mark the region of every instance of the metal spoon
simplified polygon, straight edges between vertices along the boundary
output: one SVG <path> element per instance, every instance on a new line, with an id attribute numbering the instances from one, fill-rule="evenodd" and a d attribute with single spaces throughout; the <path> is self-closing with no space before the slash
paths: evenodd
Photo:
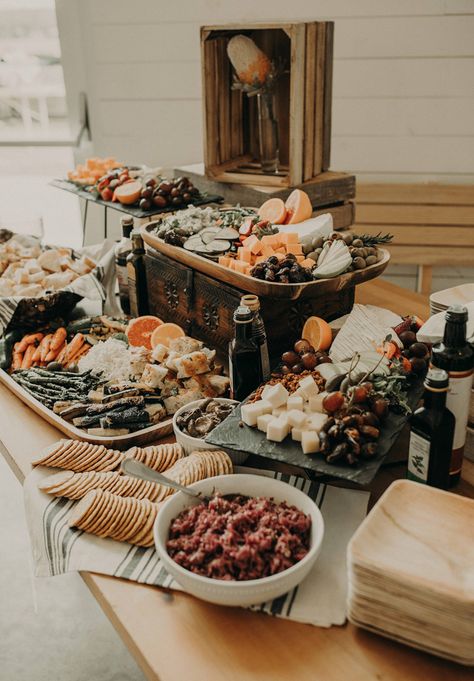
<path id="1" fill-rule="evenodd" d="M 206 502 L 212 498 L 188 488 L 170 479 L 140 462 L 132 458 L 124 460 L 121 464 L 121 470 L 128 475 L 167 486 L 184 493 L 189 496 Z"/>

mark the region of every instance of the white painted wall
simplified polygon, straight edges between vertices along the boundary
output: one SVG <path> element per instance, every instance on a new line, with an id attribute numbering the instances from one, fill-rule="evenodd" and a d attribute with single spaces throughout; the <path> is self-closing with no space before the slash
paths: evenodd
<path id="1" fill-rule="evenodd" d="M 95 151 L 99 154 L 114 154 L 125 161 L 170 166 L 202 160 L 199 46 L 199 25 L 270 20 L 335 19 L 335 47 L 332 168 L 356 173 L 359 180 L 382 181 L 409 181 L 474 182 L 474 0 L 282 0 L 56 0 L 65 74 L 70 104 L 74 104 L 79 89 L 87 89 Z"/>

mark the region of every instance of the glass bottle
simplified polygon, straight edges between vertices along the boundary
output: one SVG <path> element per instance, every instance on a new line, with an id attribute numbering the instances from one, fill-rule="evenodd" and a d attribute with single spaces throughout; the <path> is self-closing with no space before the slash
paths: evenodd
<path id="1" fill-rule="evenodd" d="M 448 308 L 445 315 L 446 322 L 443 341 L 433 344 L 431 362 L 433 367 L 443 369 L 448 372 L 450 385 L 446 405 L 455 416 L 456 422 L 450 472 L 451 484 L 456 484 L 460 479 L 466 435 L 474 367 L 474 350 L 466 340 L 468 312 L 466 308 L 460 305 L 455 305 Z"/>
<path id="2" fill-rule="evenodd" d="M 132 244 L 132 249 L 126 259 L 130 305 L 130 314 L 135 317 L 148 314 L 148 296 L 144 256 L 145 252 L 143 240 L 139 232 L 133 232 L 131 236 Z"/>
<path id="3" fill-rule="evenodd" d="M 241 297 L 241 306 L 247 306 L 253 313 L 252 327 L 251 334 L 259 349 L 260 353 L 260 358 L 261 372 L 263 381 L 269 380 L 271 376 L 269 354 L 265 326 L 260 311 L 260 305 L 259 298 L 255 295 L 248 294 Z"/>
<path id="4" fill-rule="evenodd" d="M 229 370 L 231 398 L 240 401 L 244 400 L 249 394 L 259 386 L 262 381 L 260 362 L 260 351 L 255 341 L 252 337 L 252 328 L 253 312 L 246 306 L 239 306 L 235 311 L 233 316 L 235 333 L 233 339 L 229 344 Z"/>
<path id="5" fill-rule="evenodd" d="M 130 237 L 133 230 L 134 225 L 132 217 L 123 217 L 121 221 L 122 237 L 115 247 L 115 262 L 119 293 L 120 304 L 124 313 L 130 315 L 130 306 L 128 280 L 127 265 L 127 257 L 132 249 L 132 245 Z"/>
<path id="6" fill-rule="evenodd" d="M 451 455 L 455 426 L 455 416 L 446 408 L 446 399 L 449 387 L 449 377 L 446 371 L 439 369 L 430 369 L 425 380 L 424 405 L 416 410 L 411 419 L 411 427 L 409 447 L 407 478 L 412 480 L 443 489 L 448 489 L 450 482 L 450 471 Z"/>

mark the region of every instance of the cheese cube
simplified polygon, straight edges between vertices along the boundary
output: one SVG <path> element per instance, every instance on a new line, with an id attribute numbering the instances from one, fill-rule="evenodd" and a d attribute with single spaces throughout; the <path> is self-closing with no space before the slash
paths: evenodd
<path id="1" fill-rule="evenodd" d="M 298 387 L 293 393 L 293 395 L 300 396 L 303 400 L 304 403 L 307 399 L 305 395 L 305 391 L 300 387 Z"/>
<path id="2" fill-rule="evenodd" d="M 290 426 L 298 428 L 303 428 L 307 420 L 307 417 L 303 411 L 299 410 L 292 410 L 287 412 L 287 416 Z"/>
<path id="3" fill-rule="evenodd" d="M 298 410 L 302 411 L 303 407 L 303 398 L 301 395 L 293 394 L 288 398 L 287 403 L 287 409 L 290 410 Z"/>
<path id="4" fill-rule="evenodd" d="M 324 413 L 322 404 L 324 399 L 328 394 L 328 393 L 324 391 L 312 397 L 310 397 L 308 406 L 310 412 L 319 413 Z"/>
<path id="5" fill-rule="evenodd" d="M 274 418 L 271 414 L 263 414 L 257 417 L 257 427 L 258 429 L 266 434 L 269 422 Z"/>
<path id="6" fill-rule="evenodd" d="M 303 255 L 296 255 L 295 257 L 297 262 L 300 264 L 305 260 L 305 256 Z"/>
<path id="7" fill-rule="evenodd" d="M 250 248 L 252 254 L 255 255 L 262 253 L 263 246 L 262 245 L 259 239 L 258 239 L 254 242 Z"/>
<path id="8" fill-rule="evenodd" d="M 289 393 L 281 383 L 277 383 L 269 388 L 265 395 L 265 400 L 268 400 L 271 404 L 273 408 L 279 407 L 286 403 L 289 396 Z"/>
<path id="9" fill-rule="evenodd" d="M 310 258 L 304 258 L 300 263 L 301 266 L 306 268 L 313 269 L 313 268 L 316 264 L 314 260 Z M 300 256 L 296 256 L 298 261 L 298 257 Z"/>
<path id="10" fill-rule="evenodd" d="M 272 413 L 273 408 L 271 403 L 268 400 L 264 399 L 260 399 L 257 403 L 260 407 L 262 415 L 263 414 L 268 414 Z"/>
<path id="11" fill-rule="evenodd" d="M 240 260 L 235 260 L 234 263 L 234 267 L 235 271 L 240 273 L 245 274 L 248 264 L 247 262 Z"/>
<path id="12" fill-rule="evenodd" d="M 316 432 L 308 431 L 303 431 L 301 435 L 301 442 L 303 453 L 310 454 L 318 452 L 320 447 L 320 443 L 318 435 Z"/>
<path id="13" fill-rule="evenodd" d="M 295 255 L 301 255 L 303 254 L 302 250 L 302 246 L 298 243 L 288 243 L 286 247 L 287 251 L 287 253 L 291 253 Z"/>
<path id="14" fill-rule="evenodd" d="M 264 244 L 262 246 L 262 252 L 261 250 L 262 256 L 266 259 L 272 255 L 274 254 L 274 250 L 270 245 Z"/>
<path id="15" fill-rule="evenodd" d="M 301 442 L 302 434 L 303 431 L 301 429 L 293 427 L 291 432 L 292 438 L 294 441 L 298 441 Z"/>
<path id="16" fill-rule="evenodd" d="M 328 418 L 326 414 L 312 413 L 314 414 L 309 414 L 305 415 L 306 423 L 306 430 L 320 432 L 325 424 Z"/>
<path id="17" fill-rule="evenodd" d="M 286 414 L 287 412 L 286 406 L 283 406 L 273 409 L 271 413 L 276 417 L 283 415 L 281 414 Z"/>
<path id="18" fill-rule="evenodd" d="M 242 241 L 242 245 L 246 248 L 250 250 L 251 250 L 252 244 L 253 246 L 255 242 L 260 242 L 255 234 L 252 234 L 246 238 Z"/>
<path id="19" fill-rule="evenodd" d="M 275 418 L 274 416 L 268 424 L 266 436 L 268 440 L 279 442 L 283 441 L 289 432 L 289 427 L 288 420 L 285 415 Z"/>
<path id="20" fill-rule="evenodd" d="M 285 246 L 282 246 L 275 249 L 275 254 L 279 254 L 286 255 L 287 252 Z"/>
<path id="21" fill-rule="evenodd" d="M 271 390 L 272 385 L 266 384 L 265 385 L 263 388 L 261 395 L 261 399 L 264 400 L 265 400 L 269 390 Z"/>
<path id="22" fill-rule="evenodd" d="M 165 360 L 169 353 L 169 348 L 162 344 L 157 344 L 153 349 L 151 353 L 151 358 L 156 362 L 160 363 Z"/>
<path id="23" fill-rule="evenodd" d="M 230 258 L 225 256 L 219 256 L 218 260 L 218 264 L 227 267 L 229 266 Z"/>
<path id="24" fill-rule="evenodd" d="M 272 246 L 274 242 L 273 237 L 273 235 L 264 235 L 261 239 L 261 241 L 262 245 L 267 246 Z"/>
<path id="25" fill-rule="evenodd" d="M 258 417 L 264 413 L 265 405 L 262 410 L 262 400 L 257 401 L 257 402 L 249 404 L 245 404 L 241 406 L 241 413 L 242 421 L 247 425 L 252 426 L 256 426 Z"/>
<path id="26" fill-rule="evenodd" d="M 289 243 L 294 243 L 299 244 L 299 234 L 297 233 L 286 232 L 286 243 L 291 244 Z"/>
<path id="27" fill-rule="evenodd" d="M 283 248 L 279 250 L 275 251 L 274 255 L 278 258 L 279 262 L 280 261 L 284 259 L 286 254 Z"/>
<path id="28" fill-rule="evenodd" d="M 299 385 L 299 389 L 301 389 L 303 393 L 308 400 L 312 397 L 316 396 L 319 392 L 319 389 L 317 385 L 312 376 L 306 376 L 300 380 Z"/>
<path id="29" fill-rule="evenodd" d="M 266 261 L 267 257 L 264 255 L 259 255 L 255 260 L 255 264 Z"/>
<path id="30" fill-rule="evenodd" d="M 238 249 L 238 259 L 246 263 L 250 263 L 251 261 L 251 252 L 248 248 L 242 247 Z"/>

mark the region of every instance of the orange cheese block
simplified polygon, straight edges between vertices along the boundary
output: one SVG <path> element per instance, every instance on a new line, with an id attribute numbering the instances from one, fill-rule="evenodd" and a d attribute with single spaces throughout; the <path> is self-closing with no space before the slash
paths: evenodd
<path id="1" fill-rule="evenodd" d="M 235 266 L 235 271 L 240 273 L 245 274 L 248 266 L 248 263 L 244 261 L 240 260 L 236 260 L 235 263 L 234 268 Z"/>
<path id="2" fill-rule="evenodd" d="M 276 251 L 274 255 L 280 260 L 283 260 L 285 258 L 286 254 L 287 253 L 281 253 L 283 252 Z"/>
<path id="3" fill-rule="evenodd" d="M 262 255 L 255 258 L 255 264 L 257 264 L 261 262 L 265 262 L 267 259 L 268 258 L 264 255 Z M 272 249 L 272 253 L 273 255 L 273 251 Z"/>
<path id="4" fill-rule="evenodd" d="M 269 257 L 274 254 L 274 250 L 271 246 L 265 245 L 263 245 L 261 255 L 264 256 L 265 259 Z"/>
<path id="5" fill-rule="evenodd" d="M 296 261 L 301 264 L 305 259 L 305 256 L 303 255 L 296 255 Z"/>
<path id="6" fill-rule="evenodd" d="M 287 251 L 287 249 L 283 246 L 276 248 L 275 253 L 276 254 L 282 254 L 286 255 Z"/>
<path id="7" fill-rule="evenodd" d="M 245 263 L 250 264 L 251 260 L 251 252 L 248 248 L 242 247 L 238 249 L 238 258 L 240 261 L 244 261 Z"/>
<path id="8" fill-rule="evenodd" d="M 297 233 L 293 233 L 290 232 L 286 233 L 285 232 L 286 239 L 286 243 L 299 243 L 299 236 Z"/>
<path id="9" fill-rule="evenodd" d="M 304 258 L 300 263 L 301 266 L 304 267 L 312 269 L 315 265 L 316 264 L 315 261 L 310 258 Z"/>
<path id="10" fill-rule="evenodd" d="M 295 255 L 302 255 L 302 248 L 301 244 L 297 243 L 289 243 L 287 246 L 287 251 L 288 253 L 292 253 Z"/>
<path id="11" fill-rule="evenodd" d="M 218 264 L 228 267 L 229 267 L 230 259 L 229 257 L 223 256 L 219 256 L 218 260 Z"/>
<path id="12" fill-rule="evenodd" d="M 253 255 L 257 255 L 261 253 L 262 252 L 263 246 L 260 241 L 260 240 L 257 239 L 257 241 L 253 243 L 250 249 Z"/>
<path id="13" fill-rule="evenodd" d="M 261 241 L 262 245 L 267 246 L 265 245 L 272 246 L 274 242 L 274 235 L 264 235 L 261 239 Z"/>
<path id="14" fill-rule="evenodd" d="M 250 249 L 254 243 L 259 241 L 256 235 L 252 234 L 246 238 L 242 241 L 242 245 L 247 248 Z"/>

